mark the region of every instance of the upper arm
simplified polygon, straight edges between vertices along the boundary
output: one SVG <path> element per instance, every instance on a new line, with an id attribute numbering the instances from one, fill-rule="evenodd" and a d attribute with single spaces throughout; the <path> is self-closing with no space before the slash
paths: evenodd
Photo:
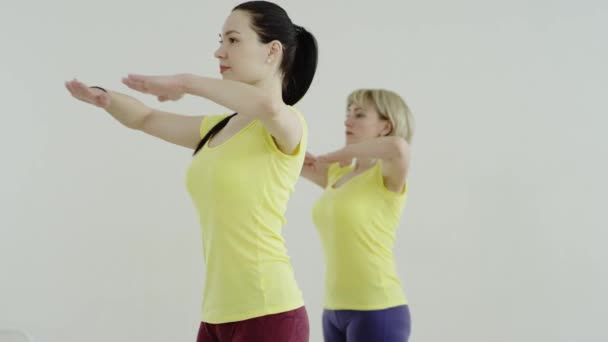
<path id="1" fill-rule="evenodd" d="M 409 146 L 405 140 L 395 136 L 391 141 L 391 149 L 394 149 L 394 153 L 391 153 L 391 157 L 382 160 L 382 169 L 384 184 L 388 190 L 398 193 L 402 191 L 406 181 L 409 167 L 410 151 Z"/>
<path id="2" fill-rule="evenodd" d="M 268 115 L 261 118 L 260 120 L 262 124 L 270 134 L 275 142 L 279 150 L 286 154 L 292 154 L 298 146 L 303 136 L 304 128 L 304 124 L 299 115 L 287 105 L 281 104 L 274 107 L 269 105 L 268 111 L 273 115 Z"/>
<path id="3" fill-rule="evenodd" d="M 152 110 L 144 119 L 140 130 L 148 134 L 174 144 L 193 149 L 195 149 L 201 139 L 200 132 L 200 127 L 204 116 L 190 116 L 155 110 Z"/>

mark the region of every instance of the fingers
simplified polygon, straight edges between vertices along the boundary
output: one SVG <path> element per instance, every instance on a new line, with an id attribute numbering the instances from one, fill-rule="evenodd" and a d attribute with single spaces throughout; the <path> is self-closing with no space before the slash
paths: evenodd
<path id="1" fill-rule="evenodd" d="M 306 152 L 304 162 L 304 166 L 312 170 L 316 170 L 317 157 L 308 152 Z"/>
<path id="2" fill-rule="evenodd" d="M 303 168 L 305 168 L 311 170 L 316 170 L 317 167 L 316 160 L 305 160 L 303 164 Z"/>
<path id="3" fill-rule="evenodd" d="M 79 81 L 75 80 L 73 80 L 72 83 L 72 85 L 76 93 L 83 95 L 87 95 L 92 94 L 92 93 L 88 87 L 83 83 Z"/>
<path id="4" fill-rule="evenodd" d="M 352 160 L 340 160 L 339 163 L 340 167 L 344 167 L 348 166 L 352 164 Z"/>
<path id="5" fill-rule="evenodd" d="M 330 157 L 332 156 L 330 155 L 321 155 L 316 158 L 316 160 L 320 162 L 324 162 L 326 163 L 334 161 L 334 159 Z"/>
<path id="6" fill-rule="evenodd" d="M 317 163 L 328 164 L 332 164 L 336 162 L 340 163 L 341 166 L 348 165 L 352 161 L 348 160 L 345 160 L 329 154 L 327 155 L 317 157 Z"/>
<path id="7" fill-rule="evenodd" d="M 150 78 L 146 76 L 134 74 L 128 74 L 128 76 L 122 79 L 125 80 L 130 84 L 139 85 L 143 87 L 144 87 L 149 80 Z"/>
<path id="8" fill-rule="evenodd" d="M 71 86 L 70 83 L 71 82 L 66 81 L 65 84 L 66 89 L 73 95 L 73 91 Z"/>
<path id="9" fill-rule="evenodd" d="M 71 81 L 64 82 L 67 89 L 71 94 L 71 95 L 80 100 L 88 102 L 92 102 L 94 99 L 94 95 L 90 88 L 83 83 L 75 79 Z"/>
<path id="10" fill-rule="evenodd" d="M 74 96 L 77 90 L 77 89 L 76 85 L 78 81 L 74 79 L 75 80 L 70 81 L 66 81 L 65 84 L 65 85 L 69 92 Z"/>
<path id="11" fill-rule="evenodd" d="M 65 86 L 72 96 L 81 101 L 92 104 L 99 107 L 103 108 L 107 108 L 110 104 L 110 96 L 106 93 L 96 89 L 92 89 L 82 82 L 75 79 L 65 82 Z"/>
<path id="12" fill-rule="evenodd" d="M 122 79 L 122 83 L 126 85 L 128 87 L 134 90 L 146 93 L 147 89 L 143 80 L 133 79 L 129 77 L 126 77 Z"/>
<path id="13" fill-rule="evenodd" d="M 341 163 L 345 161 L 349 161 L 347 162 L 350 163 L 351 159 L 344 155 L 343 151 L 339 150 L 337 151 L 331 152 L 323 155 L 317 156 L 317 162 L 330 164 L 335 162 L 339 162 Z"/>
<path id="14" fill-rule="evenodd" d="M 126 78 L 132 81 L 137 82 L 144 82 L 147 77 L 147 76 L 136 74 L 128 74 Z"/>
<path id="15" fill-rule="evenodd" d="M 134 90 L 144 93 L 150 93 L 149 84 L 148 86 L 149 81 L 149 77 L 141 75 L 134 74 L 130 74 L 126 77 L 122 77 L 122 83 Z"/>
<path id="16" fill-rule="evenodd" d="M 313 163 L 317 161 L 317 157 L 308 152 L 306 152 L 305 159 L 305 163 Z"/>

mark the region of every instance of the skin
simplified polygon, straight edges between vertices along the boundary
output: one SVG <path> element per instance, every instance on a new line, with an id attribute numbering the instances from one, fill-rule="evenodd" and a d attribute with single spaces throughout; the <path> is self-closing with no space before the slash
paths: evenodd
<path id="1" fill-rule="evenodd" d="M 353 159 L 356 159 L 354 171 L 349 173 L 332 185 L 336 189 L 352 178 L 374 166 L 379 159 L 383 161 L 383 175 L 384 183 L 387 189 L 394 192 L 400 192 L 405 184 L 409 165 L 410 153 L 409 146 L 405 140 L 399 137 L 389 135 L 392 130 L 391 122 L 381 117 L 373 106 L 361 106 L 353 104 L 348 107 L 346 119 L 344 123 L 345 129 L 346 144 L 343 148 L 318 156 L 307 153 L 304 166 L 302 172 L 302 176 L 323 188 L 327 187 L 327 171 L 331 163 L 339 162 L 341 166 L 351 165 Z"/>
<path id="2" fill-rule="evenodd" d="M 123 84 L 136 91 L 155 96 L 160 101 L 177 101 L 187 94 L 203 97 L 239 113 L 227 126 L 214 136 L 212 145 L 218 145 L 229 139 L 253 120 L 259 120 L 273 137 L 278 147 L 282 152 L 290 154 L 297 148 L 303 132 L 302 124 L 297 116 L 282 100 L 282 74 L 279 69 L 283 53 L 282 45 L 278 40 L 264 44 L 259 41 L 257 33 L 251 28 L 250 16 L 246 11 L 232 11 L 225 21 L 220 36 L 220 45 L 214 55 L 219 60 L 219 66 L 230 67 L 222 72 L 222 79 L 203 77 L 184 73 L 180 74 L 155 76 L 130 74 L 122 79 Z M 104 109 L 126 126 L 140 130 L 169 142 L 194 149 L 200 139 L 199 127 L 204 116 L 190 116 L 155 110 L 146 106 L 129 96 L 112 91 L 105 92 L 90 87 L 75 79 L 66 83 L 66 88 L 77 99 Z"/>

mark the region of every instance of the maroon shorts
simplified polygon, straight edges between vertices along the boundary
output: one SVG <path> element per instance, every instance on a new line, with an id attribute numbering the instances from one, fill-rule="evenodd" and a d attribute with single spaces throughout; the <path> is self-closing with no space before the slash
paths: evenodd
<path id="1" fill-rule="evenodd" d="M 217 324 L 213 324 L 202 322 L 200 326 L 198 335 L 197 342 L 308 342 L 309 338 L 309 323 L 307 313 L 304 306 L 291 311 L 257 317 L 241 321 Z"/>

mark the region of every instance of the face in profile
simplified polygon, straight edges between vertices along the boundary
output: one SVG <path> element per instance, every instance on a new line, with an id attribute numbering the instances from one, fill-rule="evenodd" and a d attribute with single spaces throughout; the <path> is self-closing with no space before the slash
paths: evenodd
<path id="1" fill-rule="evenodd" d="M 391 126 L 390 121 L 381 116 L 373 105 L 365 105 L 365 106 L 353 103 L 348 106 L 346 117 L 344 124 L 345 126 L 346 144 L 358 143 L 379 137 L 387 135 L 391 132 Z"/>
<path id="2" fill-rule="evenodd" d="M 220 45 L 214 55 L 219 61 L 220 71 L 223 79 L 238 81 L 254 85 L 266 77 L 269 73 L 273 71 L 272 66 L 268 61 L 272 42 L 267 44 L 260 42 L 258 34 L 252 29 L 250 15 L 247 11 L 235 10 L 226 18 L 220 37 Z"/>

